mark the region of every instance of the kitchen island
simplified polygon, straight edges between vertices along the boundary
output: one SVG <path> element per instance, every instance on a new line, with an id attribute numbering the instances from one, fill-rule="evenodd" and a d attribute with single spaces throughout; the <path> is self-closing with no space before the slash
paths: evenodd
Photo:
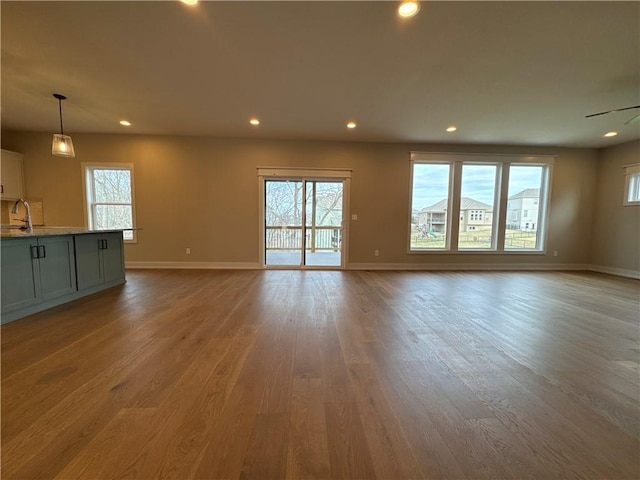
<path id="1" fill-rule="evenodd" d="M 1 304 L 0 317 L 1 323 L 6 323 L 49 308 L 125 283 L 123 230 L 94 230 L 78 227 L 44 227 L 27 230 L 7 229 L 0 230 L 0 244 Z"/>

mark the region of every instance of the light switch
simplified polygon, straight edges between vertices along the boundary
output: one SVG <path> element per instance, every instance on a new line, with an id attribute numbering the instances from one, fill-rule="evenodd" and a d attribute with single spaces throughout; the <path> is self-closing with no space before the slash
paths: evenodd
<path id="1" fill-rule="evenodd" d="M 352 214 L 351 216 L 351 220 L 354 221 L 358 219 L 358 215 L 356 214 Z"/>

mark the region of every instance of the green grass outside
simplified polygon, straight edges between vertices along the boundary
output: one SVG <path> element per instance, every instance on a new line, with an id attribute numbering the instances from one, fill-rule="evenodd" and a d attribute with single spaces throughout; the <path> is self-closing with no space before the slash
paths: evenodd
<path id="1" fill-rule="evenodd" d="M 505 249 L 534 249 L 536 240 L 536 232 L 525 232 L 518 230 L 507 230 L 505 236 Z M 487 249 L 491 246 L 490 231 L 471 231 L 469 232 L 461 232 L 459 236 L 459 241 L 458 248 L 462 248 Z M 431 249 L 444 248 L 446 239 L 444 234 L 439 234 L 435 237 L 420 238 L 417 229 L 412 229 L 411 238 L 411 245 L 412 249 Z"/>

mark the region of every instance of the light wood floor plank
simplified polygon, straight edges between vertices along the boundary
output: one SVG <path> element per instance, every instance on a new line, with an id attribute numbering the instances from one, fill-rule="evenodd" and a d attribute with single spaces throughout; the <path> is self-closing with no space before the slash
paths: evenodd
<path id="1" fill-rule="evenodd" d="M 562 478 L 634 480 L 640 477 L 640 282 L 601 274 L 565 272 L 180 271 L 128 271 L 127 284 L 2 326 L 1 350 L 2 479 L 103 478 L 154 479 L 365 479 L 470 478 L 541 479 Z"/>

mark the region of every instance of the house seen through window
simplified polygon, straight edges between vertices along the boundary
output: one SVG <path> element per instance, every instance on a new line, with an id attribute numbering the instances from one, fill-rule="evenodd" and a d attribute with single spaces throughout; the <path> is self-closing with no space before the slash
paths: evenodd
<path id="1" fill-rule="evenodd" d="M 494 203 L 496 184 L 497 165 L 490 165 L 470 163 L 462 164 L 461 181 L 460 208 L 462 219 L 458 226 L 458 249 L 492 249 L 495 245 L 495 236 L 491 214 L 495 209 Z"/>
<path id="2" fill-rule="evenodd" d="M 101 230 L 133 228 L 134 222 L 133 179 L 133 165 L 121 165 L 103 164 L 101 165 L 83 165 L 85 179 L 87 222 L 89 228 Z M 135 241 L 134 230 L 125 230 L 122 235 L 125 241 Z"/>

